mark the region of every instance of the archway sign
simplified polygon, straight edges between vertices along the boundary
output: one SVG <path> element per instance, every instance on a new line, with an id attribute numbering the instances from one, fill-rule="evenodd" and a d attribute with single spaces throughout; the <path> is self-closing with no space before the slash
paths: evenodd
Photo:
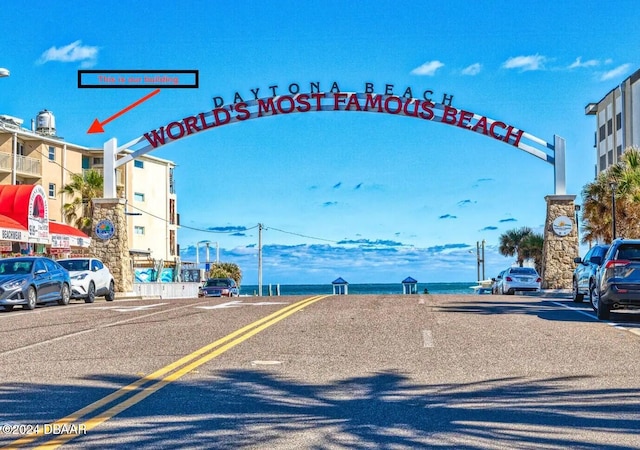
<path id="1" fill-rule="evenodd" d="M 261 118 L 300 113 L 328 111 L 382 113 L 439 123 L 481 134 L 526 152 L 554 166 L 554 196 L 547 196 L 547 223 L 551 214 L 559 214 L 549 205 L 559 199 L 561 204 L 560 211 L 566 216 L 573 208 L 573 196 L 566 196 L 565 167 L 565 139 L 555 135 L 550 143 L 502 121 L 495 120 L 468 110 L 457 108 L 451 105 L 452 96 L 444 95 L 441 103 L 434 102 L 430 97 L 433 91 L 425 91 L 422 98 L 413 98 L 411 89 L 407 88 L 403 95 L 393 95 L 393 85 L 384 84 L 384 93 L 375 93 L 373 82 L 364 84 L 364 92 L 343 92 L 334 81 L 328 91 L 322 91 L 319 83 L 311 82 L 309 93 L 300 93 L 299 85 L 295 83 L 289 85 L 287 95 L 276 95 L 276 86 L 271 86 L 272 97 L 258 97 L 259 89 L 250 90 L 255 98 L 246 101 L 236 92 L 233 103 L 223 104 L 221 97 L 213 97 L 214 108 L 167 123 L 119 147 L 114 137 L 104 144 L 104 198 L 116 198 L 116 174 L 115 169 L 138 157 L 171 143 L 199 133 L 232 124 Z M 548 287 L 566 287 L 564 280 L 552 283 Z M 556 256 L 544 254 L 543 260 L 549 261 Z M 545 225 L 545 247 L 548 238 L 553 239 L 552 235 L 547 236 Z M 118 159 L 118 155 L 126 150 L 127 154 Z M 564 268 L 559 268 L 558 272 L 564 272 Z"/>
<path id="2" fill-rule="evenodd" d="M 554 166 L 554 195 L 565 195 L 565 140 L 555 135 L 552 144 L 504 122 L 451 106 L 452 97 L 445 94 L 442 103 L 436 103 L 429 98 L 430 91 L 425 91 L 423 99 L 411 97 L 409 88 L 400 96 L 391 94 L 393 85 L 385 85 L 385 93 L 374 93 L 372 83 L 365 83 L 365 93 L 341 92 L 335 81 L 328 92 L 320 92 L 320 83 L 310 83 L 310 93 L 299 93 L 299 86 L 294 83 L 289 86 L 289 94 L 262 98 L 258 98 L 256 88 L 253 100 L 245 101 L 236 93 L 235 103 L 222 105 L 220 97 L 214 97 L 214 109 L 177 120 L 150 131 L 120 147 L 114 138 L 104 143 L 104 198 L 114 198 L 116 193 L 115 168 L 160 147 L 192 135 L 227 125 L 264 117 L 301 113 L 325 111 L 366 112 L 383 113 L 445 124 L 484 135 L 520 149 Z M 117 155 L 126 150 L 133 151 L 116 161 Z"/>

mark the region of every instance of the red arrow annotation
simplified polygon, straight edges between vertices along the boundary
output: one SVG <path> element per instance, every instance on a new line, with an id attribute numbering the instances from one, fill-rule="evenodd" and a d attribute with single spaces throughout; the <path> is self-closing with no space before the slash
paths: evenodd
<path id="1" fill-rule="evenodd" d="M 103 126 L 114 120 L 127 112 L 137 106 L 159 93 L 160 89 L 158 88 L 153 91 L 142 98 L 101 122 L 96 118 L 88 129 L 87 134 L 98 133 L 103 133 L 104 131 Z"/>

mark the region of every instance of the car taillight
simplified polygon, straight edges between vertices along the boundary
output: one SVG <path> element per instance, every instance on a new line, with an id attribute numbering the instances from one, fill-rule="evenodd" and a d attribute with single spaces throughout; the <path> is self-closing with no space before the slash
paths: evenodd
<path id="1" fill-rule="evenodd" d="M 508 275 L 505 279 L 507 280 L 505 281 L 511 282 L 514 280 L 510 277 Z"/>
<path id="2" fill-rule="evenodd" d="M 611 260 L 606 263 L 605 268 L 608 269 L 612 268 L 623 267 L 631 263 L 630 262 L 629 260 Z"/>

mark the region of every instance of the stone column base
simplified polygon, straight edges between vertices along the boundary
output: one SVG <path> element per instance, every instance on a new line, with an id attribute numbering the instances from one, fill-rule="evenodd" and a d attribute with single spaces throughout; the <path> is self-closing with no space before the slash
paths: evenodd
<path id="1" fill-rule="evenodd" d="M 547 208 L 544 235 L 542 270 L 541 276 L 543 280 L 542 289 L 572 289 L 572 277 L 574 265 L 574 258 L 579 255 L 578 230 L 575 218 L 575 195 L 550 195 L 545 197 Z M 571 225 L 570 233 L 567 226 L 563 228 L 561 223 L 566 221 L 556 219 L 563 216 L 570 219 Z M 554 231 L 554 221 L 556 222 Z"/>
<path id="2" fill-rule="evenodd" d="M 114 198 L 112 199 L 102 198 L 93 200 L 94 209 L 91 234 L 92 242 L 91 247 L 93 255 L 103 261 L 113 274 L 116 291 L 126 293 L 133 292 L 133 274 L 132 261 L 130 256 L 125 211 L 125 199 Z M 113 225 L 113 235 L 107 239 L 103 239 L 96 234 L 96 227 L 103 220 Z"/>

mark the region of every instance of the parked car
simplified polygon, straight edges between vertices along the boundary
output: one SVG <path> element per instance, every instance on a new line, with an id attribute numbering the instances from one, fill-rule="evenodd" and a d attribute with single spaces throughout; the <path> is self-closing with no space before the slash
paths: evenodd
<path id="1" fill-rule="evenodd" d="M 68 271 L 55 261 L 45 257 L 15 257 L 11 258 L 0 259 L 0 304 L 5 310 L 10 311 L 17 305 L 22 305 L 24 309 L 32 310 L 40 303 L 56 302 L 61 305 L 68 305 L 70 298 L 70 277 Z"/>
<path id="2" fill-rule="evenodd" d="M 503 276 L 498 286 L 500 294 L 514 295 L 516 291 L 532 291 L 539 292 L 541 288 L 541 284 L 542 280 L 537 271 L 531 267 L 510 267 L 504 271 Z"/>
<path id="3" fill-rule="evenodd" d="M 209 278 L 205 283 L 200 290 L 199 295 L 201 297 L 221 297 L 219 296 L 235 297 L 239 296 L 239 290 L 236 282 L 231 278 Z"/>
<path id="4" fill-rule="evenodd" d="M 78 299 L 82 299 L 87 303 L 94 303 L 96 296 L 104 296 L 106 301 L 113 301 L 115 298 L 115 291 L 113 275 L 100 259 L 89 257 L 84 258 L 83 257 L 57 260 L 59 264 L 69 271 L 71 282 L 71 298 Z"/>
<path id="5" fill-rule="evenodd" d="M 493 283 L 492 286 L 492 294 L 500 294 L 501 283 L 505 270 L 503 270 L 494 278 L 492 278 Z"/>
<path id="6" fill-rule="evenodd" d="M 591 285 L 594 281 L 596 276 L 597 270 L 601 264 L 606 253 L 609 248 L 609 244 L 601 244 L 593 246 L 585 255 L 584 258 L 576 257 L 573 261 L 578 265 L 574 270 L 572 278 L 573 294 L 573 302 L 582 302 L 585 295 L 589 295 Z"/>
<path id="7" fill-rule="evenodd" d="M 609 319 L 611 310 L 640 308 L 640 239 L 615 239 L 611 245 L 597 271 L 595 279 L 590 288 L 590 300 L 598 319 L 605 320 Z"/>

